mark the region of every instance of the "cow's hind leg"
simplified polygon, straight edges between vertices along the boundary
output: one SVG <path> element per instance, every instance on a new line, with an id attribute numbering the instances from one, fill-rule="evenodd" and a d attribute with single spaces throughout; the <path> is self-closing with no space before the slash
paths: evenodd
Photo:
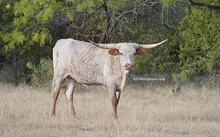
<path id="1" fill-rule="evenodd" d="M 67 77 L 66 80 L 67 83 L 66 88 L 65 94 L 69 105 L 70 112 L 73 117 L 75 117 L 75 112 L 73 102 L 73 95 L 76 81 L 73 79 L 69 77 Z"/>
<path id="2" fill-rule="evenodd" d="M 57 98 L 58 98 L 61 86 L 62 82 L 62 79 L 59 79 L 53 78 L 52 91 L 52 97 L 53 95 L 52 99 L 53 97 L 52 106 L 51 116 L 54 116 L 55 114 L 55 110 Z"/>

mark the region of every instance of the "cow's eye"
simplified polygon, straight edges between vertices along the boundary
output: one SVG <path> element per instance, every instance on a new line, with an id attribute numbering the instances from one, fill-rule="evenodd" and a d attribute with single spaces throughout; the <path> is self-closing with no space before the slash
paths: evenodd
<path id="1" fill-rule="evenodd" d="M 119 54 L 123 56 L 123 53 L 121 53 Z"/>

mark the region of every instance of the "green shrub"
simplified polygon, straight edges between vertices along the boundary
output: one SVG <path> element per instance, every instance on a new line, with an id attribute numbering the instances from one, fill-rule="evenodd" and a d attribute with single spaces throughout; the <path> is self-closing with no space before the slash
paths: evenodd
<path id="1" fill-rule="evenodd" d="M 53 75 L 53 64 L 51 59 L 49 58 L 41 58 L 40 61 L 39 65 L 35 66 L 32 62 L 28 62 L 26 66 L 31 70 L 32 70 L 31 79 L 31 80 L 30 84 L 34 86 L 36 88 L 45 88 L 49 90 L 51 87 Z"/>

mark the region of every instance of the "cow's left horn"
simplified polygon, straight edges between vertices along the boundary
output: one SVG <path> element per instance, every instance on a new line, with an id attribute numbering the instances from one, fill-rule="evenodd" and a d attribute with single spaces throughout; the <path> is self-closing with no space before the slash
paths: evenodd
<path id="1" fill-rule="evenodd" d="M 145 45 L 141 44 L 140 43 L 140 47 L 141 47 L 145 49 L 155 48 L 156 47 L 166 42 L 169 38 L 159 43 L 153 44 L 143 44 Z"/>
<path id="2" fill-rule="evenodd" d="M 103 49 L 116 49 L 116 45 L 118 45 L 114 43 L 104 44 L 98 44 L 88 39 L 88 41 L 89 41 L 94 45 Z"/>

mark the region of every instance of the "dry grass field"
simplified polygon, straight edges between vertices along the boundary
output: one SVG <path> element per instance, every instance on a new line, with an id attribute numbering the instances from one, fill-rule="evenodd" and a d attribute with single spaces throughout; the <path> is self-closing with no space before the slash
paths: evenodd
<path id="1" fill-rule="evenodd" d="M 24 137 L 28 136 L 33 137 L 111 137 L 119 136 L 124 137 L 215 137 L 220 136 L 220 89 L 195 88 L 187 86 L 183 87 L 178 95 L 172 95 L 172 87 L 154 87 L 139 88 L 128 85 L 122 93 L 118 109 L 119 121 L 118 125 L 111 117 L 111 106 L 110 101 L 106 87 L 89 87 L 83 92 L 78 88 L 74 95 L 74 101 L 77 117 L 74 119 L 70 116 L 66 100 L 62 90 L 58 99 L 56 112 L 57 112 L 55 117 L 50 117 L 51 103 L 51 93 L 47 91 L 38 91 L 28 86 L 20 85 L 19 88 L 4 84 L 0 84 L 0 136 L 7 137 Z"/>

